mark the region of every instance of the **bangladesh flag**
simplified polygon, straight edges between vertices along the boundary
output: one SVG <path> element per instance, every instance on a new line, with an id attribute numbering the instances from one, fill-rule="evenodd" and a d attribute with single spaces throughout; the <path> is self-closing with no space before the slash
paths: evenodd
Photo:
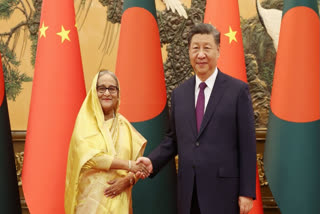
<path id="1" fill-rule="evenodd" d="M 6 97 L 5 92 L 4 77 L 2 68 L 1 57 L 0 53 L 0 173 L 1 171 L 0 180 L 0 213 L 4 213 L 17 214 L 21 213 L 21 210 L 19 194 L 17 180 L 15 164 L 13 148 L 9 118 Z"/>
<path id="2" fill-rule="evenodd" d="M 320 187 L 320 90 L 319 82 L 320 78 L 320 28 L 317 0 L 285 0 L 284 5 L 276 63 L 272 90 L 268 130 L 265 152 L 265 169 L 267 178 L 274 197 L 280 209 L 282 214 L 320 213 L 319 193 Z"/>
<path id="3" fill-rule="evenodd" d="M 158 145 L 164 137 L 168 121 L 166 104 L 167 100 L 163 66 L 161 52 L 159 32 L 157 24 L 155 4 L 153 0 L 125 0 L 121 23 L 121 27 L 116 68 L 116 74 L 119 78 L 121 90 L 121 96 L 120 111 L 148 141 L 144 156 L 146 156 Z M 176 173 L 174 159 L 167 164 L 155 178 L 142 180 L 137 183 L 133 189 L 133 213 L 146 214 L 176 214 Z"/>

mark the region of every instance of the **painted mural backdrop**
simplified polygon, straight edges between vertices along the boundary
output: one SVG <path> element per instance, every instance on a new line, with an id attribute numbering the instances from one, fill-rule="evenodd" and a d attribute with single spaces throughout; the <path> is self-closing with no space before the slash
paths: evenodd
<path id="1" fill-rule="evenodd" d="M 28 115 L 28 101 L 30 97 L 34 63 L 37 44 L 39 23 L 42 0 L 1 0 L 0 5 L 0 51 L 2 55 L 2 61 L 11 121 L 12 129 L 26 129 L 26 123 Z M 252 16 L 244 16 L 240 7 L 241 23 L 248 79 L 253 103 L 257 128 L 265 128 L 267 124 L 274 67 L 283 4 L 283 0 L 267 0 L 263 1 L 247 0 L 239 0 L 240 4 L 254 5 Z M 122 0 L 75 0 L 76 17 L 80 40 L 86 82 L 90 82 L 93 74 L 99 69 L 106 68 L 114 71 L 119 34 L 122 6 Z M 203 21 L 206 0 L 181 0 L 183 7 L 187 15 L 181 15 L 171 10 L 166 10 L 163 3 L 157 0 L 157 14 L 163 54 L 167 90 L 169 101 L 172 89 L 194 74 L 188 60 L 187 37 L 190 28 L 195 24 Z M 23 123 L 19 120 L 24 117 Z M 96 46 L 90 43 L 96 42 Z M 90 59 L 90 55 L 96 56 Z M 16 122 L 23 125 L 15 125 Z M 53 81 L 50 85 L 55 86 Z M 98 15 L 102 12 L 104 16 Z M 317 1 L 320 6 L 320 0 Z M 91 46 L 91 49 L 85 48 Z"/>

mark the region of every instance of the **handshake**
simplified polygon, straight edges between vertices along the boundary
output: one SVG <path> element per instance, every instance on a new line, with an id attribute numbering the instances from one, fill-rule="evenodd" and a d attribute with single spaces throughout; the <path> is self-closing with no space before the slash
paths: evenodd
<path id="1" fill-rule="evenodd" d="M 136 160 L 138 161 L 132 161 L 132 165 L 130 161 L 129 164 L 129 171 L 135 174 L 136 177 L 140 179 L 144 179 L 148 177 L 149 177 L 150 173 L 152 173 L 153 169 L 152 163 L 150 159 L 146 157 L 140 157 Z"/>

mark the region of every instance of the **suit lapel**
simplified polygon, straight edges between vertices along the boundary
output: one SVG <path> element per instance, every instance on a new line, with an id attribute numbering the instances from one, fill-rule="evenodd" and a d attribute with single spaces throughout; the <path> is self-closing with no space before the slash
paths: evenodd
<path id="1" fill-rule="evenodd" d="M 225 76 L 223 73 L 218 70 L 218 74 L 212 91 L 206 109 L 200 129 L 198 136 L 199 137 L 207 125 L 215 110 L 224 93 L 226 85 L 225 82 L 226 81 Z"/>
<path id="2" fill-rule="evenodd" d="M 185 91 L 186 97 L 186 103 L 185 108 L 186 106 L 187 110 L 186 112 L 190 112 L 187 116 L 190 125 L 193 133 L 195 137 L 196 137 L 198 133 L 197 132 L 196 122 L 195 105 L 195 77 L 196 76 L 192 77 L 190 81 L 186 86 L 186 93 Z M 190 95 L 190 96 L 187 95 L 191 94 Z"/>

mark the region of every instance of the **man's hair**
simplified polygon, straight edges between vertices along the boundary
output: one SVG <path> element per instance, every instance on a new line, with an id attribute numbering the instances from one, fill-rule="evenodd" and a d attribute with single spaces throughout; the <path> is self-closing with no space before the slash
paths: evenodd
<path id="1" fill-rule="evenodd" d="M 191 41 L 194 35 L 199 34 L 210 34 L 212 35 L 217 46 L 221 45 L 220 44 L 220 32 L 213 26 L 211 24 L 199 23 L 194 26 L 189 33 L 188 38 L 188 47 L 190 47 Z"/>

